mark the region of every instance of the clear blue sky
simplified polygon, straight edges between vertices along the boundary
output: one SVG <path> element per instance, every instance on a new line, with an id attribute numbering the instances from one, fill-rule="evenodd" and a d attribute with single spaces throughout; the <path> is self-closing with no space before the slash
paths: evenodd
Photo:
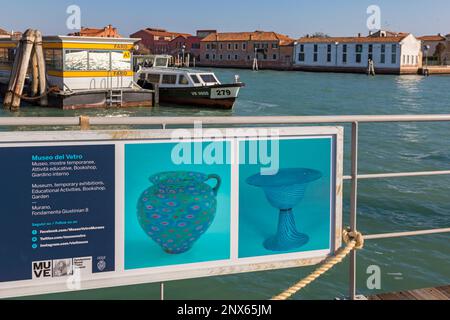
<path id="1" fill-rule="evenodd" d="M 159 27 L 181 32 L 195 33 L 195 29 L 216 29 L 220 31 L 249 31 L 260 30 L 275 31 L 294 37 L 298 37 L 315 32 L 324 32 L 334 36 L 351 36 L 360 32 L 364 34 L 368 32 L 366 25 L 367 16 L 366 9 L 371 3 L 381 6 L 382 27 L 390 30 L 410 32 L 418 36 L 427 34 L 450 33 L 450 0 L 444 0 L 338 0 L 218 0 L 171 0 L 167 1 L 139 0 L 128 1 L 104 0 L 37 0 L 33 1 L 15 0 L 5 1 L 0 4 L 0 28 L 24 31 L 28 27 L 38 28 L 48 35 L 63 34 L 70 32 L 66 27 L 66 7 L 74 3 L 82 8 L 82 26 L 101 27 L 110 23 L 119 28 L 120 33 L 124 36 L 145 27 Z"/>

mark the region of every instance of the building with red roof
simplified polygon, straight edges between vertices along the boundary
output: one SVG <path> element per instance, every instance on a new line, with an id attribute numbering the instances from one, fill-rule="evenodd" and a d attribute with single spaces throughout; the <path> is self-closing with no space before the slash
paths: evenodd
<path id="1" fill-rule="evenodd" d="M 139 46 L 142 46 L 149 50 L 151 54 L 171 54 L 171 47 L 170 42 L 176 38 L 180 36 L 187 38 L 192 36 L 192 34 L 167 31 L 166 29 L 151 28 L 147 28 L 138 31 L 130 35 L 131 38 L 140 38 Z"/>
<path id="2" fill-rule="evenodd" d="M 92 28 L 82 27 L 79 32 L 71 33 L 67 35 L 71 36 L 75 36 L 94 37 L 105 37 L 118 38 L 122 38 L 122 37 L 118 32 L 117 28 L 115 28 L 111 25 L 109 25 L 103 28 Z"/>
<path id="3" fill-rule="evenodd" d="M 294 54 L 295 60 L 294 64 L 296 69 L 308 71 L 356 72 L 366 73 L 369 67 L 369 63 L 373 63 L 376 73 L 402 74 L 416 74 L 422 66 L 422 52 L 421 41 L 416 38 L 411 34 L 406 33 L 382 32 L 377 32 L 368 36 L 346 37 L 330 37 L 316 38 L 307 36 L 299 39 L 296 43 Z"/>
<path id="4" fill-rule="evenodd" d="M 222 33 L 214 32 L 209 34 L 201 40 L 200 48 L 200 60 L 199 65 L 206 66 L 224 67 L 245 68 L 251 68 L 255 57 L 258 59 L 259 68 L 276 69 L 287 69 L 292 67 L 294 40 L 287 36 L 274 32 L 258 31 L 252 32 L 232 32 Z"/>

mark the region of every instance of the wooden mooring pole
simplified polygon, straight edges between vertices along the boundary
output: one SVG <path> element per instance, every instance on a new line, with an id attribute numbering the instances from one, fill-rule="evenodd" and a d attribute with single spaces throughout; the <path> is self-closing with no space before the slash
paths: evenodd
<path id="1" fill-rule="evenodd" d="M 31 61 L 32 81 L 32 95 L 35 96 L 39 92 L 41 99 L 41 105 L 46 106 L 47 104 L 46 89 L 46 78 L 45 63 L 42 45 L 42 34 L 36 30 L 28 29 L 22 37 L 17 48 L 14 62 L 10 77 L 7 91 L 4 100 L 4 107 L 13 110 L 19 109 L 26 78 Z"/>
<path id="2" fill-rule="evenodd" d="M 36 36 L 34 50 L 35 50 L 38 66 L 38 70 L 39 74 L 38 78 L 39 84 L 39 95 L 41 96 L 40 103 L 41 106 L 48 106 L 48 99 L 46 93 L 47 88 L 46 73 L 46 68 L 44 55 L 43 51 L 42 40 L 42 35 L 40 31 L 36 31 Z"/>

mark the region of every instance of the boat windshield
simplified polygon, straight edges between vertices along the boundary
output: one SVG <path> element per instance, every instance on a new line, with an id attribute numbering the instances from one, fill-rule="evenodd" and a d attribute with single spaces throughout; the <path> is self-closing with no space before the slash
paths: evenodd
<path id="1" fill-rule="evenodd" d="M 206 83 L 218 83 L 218 81 L 215 77 L 214 74 L 201 74 L 200 76 L 202 80 Z"/>
<path id="2" fill-rule="evenodd" d="M 156 57 L 154 60 L 154 65 L 152 66 L 157 67 L 167 67 L 168 65 L 168 60 L 170 60 L 166 57 Z"/>

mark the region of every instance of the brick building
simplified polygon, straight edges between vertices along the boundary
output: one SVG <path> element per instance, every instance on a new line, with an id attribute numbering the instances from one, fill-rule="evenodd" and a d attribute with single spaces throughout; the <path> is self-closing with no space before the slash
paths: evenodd
<path id="1" fill-rule="evenodd" d="M 94 37 L 105 37 L 118 38 L 122 38 L 122 37 L 118 32 L 117 28 L 115 28 L 111 25 L 109 25 L 103 28 L 90 28 L 82 27 L 80 31 L 78 32 L 67 34 L 70 36 L 75 36 Z"/>
<path id="2" fill-rule="evenodd" d="M 285 35 L 282 35 L 274 32 L 256 31 L 253 32 L 211 33 L 201 40 L 200 49 L 200 60 L 198 64 L 202 66 L 230 67 L 239 68 L 251 68 L 255 57 L 258 59 L 259 68 L 274 69 L 288 69 L 292 67 L 294 43 L 294 40 Z"/>
<path id="3" fill-rule="evenodd" d="M 173 56 L 178 56 L 182 54 L 184 45 L 184 51 L 185 55 L 190 55 L 191 59 L 196 58 L 194 59 L 198 60 L 200 56 L 200 46 L 201 38 L 194 36 L 186 36 L 180 35 L 172 40 L 169 44 L 169 54 Z"/>
<path id="4" fill-rule="evenodd" d="M 171 32 L 164 29 L 147 28 L 136 32 L 130 35 L 131 38 L 140 38 L 141 40 L 138 44 L 142 46 L 148 50 L 152 54 L 171 54 L 171 41 L 181 36 L 185 38 L 191 37 L 193 35 L 185 33 Z M 179 40 L 173 44 L 179 43 Z"/>

